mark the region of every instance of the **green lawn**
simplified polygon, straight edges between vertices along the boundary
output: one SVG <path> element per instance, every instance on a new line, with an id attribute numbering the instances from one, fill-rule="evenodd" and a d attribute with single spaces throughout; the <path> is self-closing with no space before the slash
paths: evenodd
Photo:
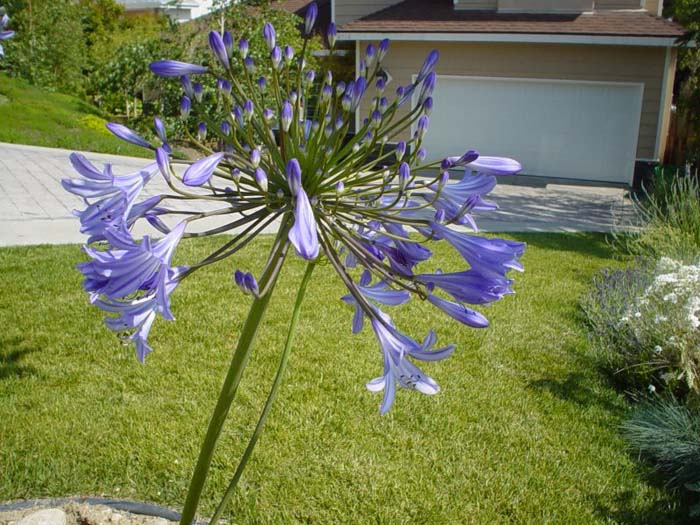
<path id="1" fill-rule="evenodd" d="M 516 294 L 485 310 L 493 325 L 486 331 L 468 330 L 417 301 L 392 310 L 399 325 L 418 338 L 434 325 L 442 343 L 457 342 L 459 348 L 449 360 L 424 366 L 444 390 L 434 398 L 402 390 L 388 416 L 377 416 L 381 395 L 365 391 L 364 382 L 380 374 L 381 357 L 371 332 L 351 336 L 351 309 L 337 299 L 344 291 L 328 265 L 318 268 L 311 285 L 287 376 L 268 424 L 234 499 L 230 523 L 460 524 L 541 523 L 574 524 L 684 524 L 684 510 L 678 508 L 675 497 L 656 484 L 626 449 L 618 431 L 627 403 L 593 366 L 576 305 L 591 276 L 603 266 L 615 264 L 601 235 L 522 234 L 512 237 L 527 242 L 524 274 L 516 276 Z M 100 495 L 146 500 L 180 508 L 202 436 L 249 302 L 231 284 L 232 266 L 259 270 L 271 239 L 265 238 L 237 260 L 196 274 L 182 284 L 173 296 L 175 323 L 157 322 L 150 339 L 155 349 L 143 367 L 101 324 L 101 312 L 89 305 L 73 266 L 84 258 L 77 246 L 0 249 L 0 323 L 0 500 L 71 495 Z M 271 382 L 296 289 L 303 271 L 302 260 L 290 258 L 218 450 L 202 510 L 210 513 L 246 443 Z M 217 239 L 182 245 L 179 254 L 186 260 L 205 255 Z M 437 246 L 445 270 L 461 266 L 446 246 Z"/>
<path id="2" fill-rule="evenodd" d="M 78 98 L 62 94 L 48 92 L 18 79 L 10 78 L 4 74 L 0 74 L 0 113 L 2 120 L 0 127 L 0 142 L 6 142 L 93 152 L 108 153 L 144 157 L 151 157 L 150 152 L 127 143 L 115 137 L 104 127 L 105 121 L 94 107 Z"/>

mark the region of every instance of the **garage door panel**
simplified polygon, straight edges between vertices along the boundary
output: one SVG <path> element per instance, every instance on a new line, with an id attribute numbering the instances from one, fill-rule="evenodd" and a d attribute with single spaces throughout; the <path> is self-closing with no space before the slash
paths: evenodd
<path id="1" fill-rule="evenodd" d="M 642 85 L 560 81 L 438 76 L 434 97 L 436 101 L 431 118 L 431 128 L 425 139 L 430 159 L 438 159 L 463 152 L 466 148 L 475 148 L 485 155 L 499 155 L 517 158 L 524 166 L 523 173 L 534 175 L 631 183 L 636 154 L 642 98 Z"/>

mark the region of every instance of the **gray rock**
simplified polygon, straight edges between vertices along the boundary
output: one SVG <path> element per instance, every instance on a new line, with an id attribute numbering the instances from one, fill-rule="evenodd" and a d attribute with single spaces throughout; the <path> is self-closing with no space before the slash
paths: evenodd
<path id="1" fill-rule="evenodd" d="M 44 509 L 28 515 L 16 522 L 16 525 L 66 525 L 67 520 L 65 512 L 63 510 L 55 508 Z"/>

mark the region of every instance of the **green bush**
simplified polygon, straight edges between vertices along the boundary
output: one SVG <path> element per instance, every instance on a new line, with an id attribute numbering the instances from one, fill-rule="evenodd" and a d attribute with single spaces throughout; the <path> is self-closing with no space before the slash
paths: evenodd
<path id="1" fill-rule="evenodd" d="M 624 436 L 633 449 L 654 464 L 657 471 L 665 477 L 671 486 L 696 491 L 700 488 L 700 412 L 695 408 L 690 408 L 671 398 L 667 399 L 658 397 L 641 403 L 634 409 L 631 416 L 623 425 Z M 698 516 L 699 505 L 694 505 L 690 512 Z"/>

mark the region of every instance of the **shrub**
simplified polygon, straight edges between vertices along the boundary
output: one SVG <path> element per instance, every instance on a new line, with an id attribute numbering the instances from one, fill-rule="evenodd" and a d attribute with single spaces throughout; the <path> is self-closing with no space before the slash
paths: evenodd
<path id="1" fill-rule="evenodd" d="M 700 487 L 700 411 L 685 406 L 673 399 L 656 398 L 642 402 L 634 410 L 631 417 L 623 425 L 624 436 L 633 449 L 652 462 L 659 473 L 666 477 L 671 486 L 697 492 Z M 700 506 L 694 505 L 691 509 L 691 514 L 696 515 L 700 510 Z"/>
<path id="2" fill-rule="evenodd" d="M 605 366 L 627 388 L 641 390 L 650 386 L 656 389 L 667 389 L 681 397 L 700 394 L 700 381 L 697 374 L 700 364 L 700 266 L 688 265 L 663 257 L 652 270 L 648 264 L 625 270 L 605 271 L 594 279 L 593 289 L 582 301 L 583 311 Z"/>

